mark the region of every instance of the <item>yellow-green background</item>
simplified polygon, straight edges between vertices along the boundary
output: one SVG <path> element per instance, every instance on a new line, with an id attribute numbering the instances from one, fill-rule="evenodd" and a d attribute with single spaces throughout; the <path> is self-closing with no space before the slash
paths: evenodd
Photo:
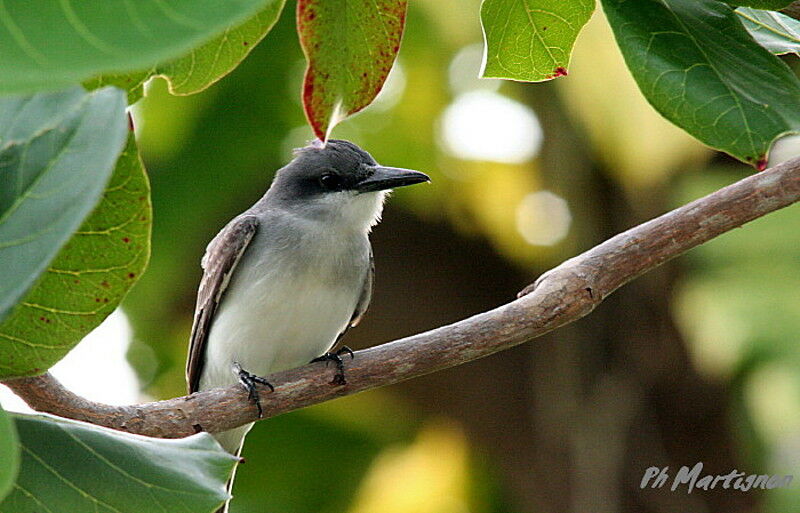
<path id="1" fill-rule="evenodd" d="M 677 467 L 703 461 L 708 472 L 726 474 L 735 468 L 750 473 L 798 474 L 800 463 L 800 209 L 793 207 L 724 236 L 622 289 L 584 320 L 503 354 L 400 385 L 343 399 L 259 423 L 248 438 L 231 512 L 320 512 L 381 513 L 532 512 L 789 511 L 800 506 L 798 490 L 758 492 L 638 490 L 643 470 L 651 465 Z M 384 164 L 419 169 L 431 175 L 434 184 L 396 192 L 373 236 L 378 274 L 372 308 L 361 326 L 348 334 L 347 345 L 363 347 L 438 326 L 506 302 L 544 270 L 620 231 L 747 175 L 754 170 L 709 150 L 657 116 L 638 92 L 599 13 L 579 37 L 568 76 L 546 84 L 503 83 L 498 92 L 532 108 L 543 126 L 544 142 L 539 156 L 523 165 L 468 161 L 446 152 L 440 144 L 441 114 L 456 97 L 449 80 L 450 62 L 461 49 L 481 42 L 478 1 L 418 0 L 410 6 L 400 58 L 406 84 L 398 102 L 386 109 L 377 104 L 334 129 L 333 136 L 355 140 Z M 204 246 L 227 220 L 257 200 L 296 146 L 311 138 L 299 101 L 303 61 L 289 8 L 270 34 L 234 72 L 200 95 L 169 97 L 164 82 L 156 80 L 134 112 L 141 151 L 152 182 L 154 211 L 153 254 L 150 268 L 124 304 L 137 336 L 129 355 L 148 393 L 159 399 L 182 394 L 185 351 Z M 567 237 L 552 247 L 529 245 L 517 229 L 517 206 L 527 194 L 546 188 L 566 200 L 573 218 Z"/>

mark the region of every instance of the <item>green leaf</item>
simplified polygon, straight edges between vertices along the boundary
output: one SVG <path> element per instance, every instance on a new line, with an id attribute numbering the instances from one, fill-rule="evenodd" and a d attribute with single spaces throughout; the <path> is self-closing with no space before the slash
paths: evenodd
<path id="1" fill-rule="evenodd" d="M 499 78 L 533 82 L 548 80 L 566 75 L 572 48 L 580 30 L 588 21 L 595 8 L 595 0 L 484 0 L 481 7 L 481 20 L 485 41 L 484 62 L 481 74 L 482 78 Z"/>
<path id="2" fill-rule="evenodd" d="M 0 326 L 0 378 L 36 374 L 52 366 L 113 311 L 147 266 L 150 249 L 150 231 L 152 218 L 148 180 L 139 158 L 132 132 L 126 147 L 119 159 L 101 201 L 48 267 L 40 280 Z"/>
<path id="3" fill-rule="evenodd" d="M 0 186 L 0 260 L 3 268 L 0 283 L 0 321 L 23 296 L 98 201 L 124 143 L 127 132 L 124 94 L 120 90 L 109 88 L 87 93 L 78 87 L 64 92 L 0 99 Z M 0 359 L 0 367 L 10 363 Z"/>
<path id="4" fill-rule="evenodd" d="M 800 131 L 800 82 L 791 70 L 775 56 L 754 41 L 731 8 L 723 3 L 711 0 L 642 0 L 634 2 L 621 0 L 602 0 L 605 10 L 627 64 L 643 94 L 657 111 L 707 145 L 726 152 L 761 169 L 766 166 L 768 151 L 773 141 L 783 135 Z"/>
<path id="5" fill-rule="evenodd" d="M 226 498 L 225 483 L 236 461 L 235 457 L 221 450 L 212 437 L 204 433 L 177 440 L 158 439 L 128 434 L 89 424 L 41 415 L 14 415 L 22 450 L 22 463 L 14 490 L 0 505 L 0 513 L 40 513 L 44 512 L 97 513 L 201 513 L 214 511 Z"/>
<path id="6" fill-rule="evenodd" d="M 407 0 L 297 0 L 297 25 L 301 43 L 308 63 L 304 80 L 302 96 L 306 117 L 319 140 L 326 140 L 329 132 L 339 121 L 369 105 L 381 90 L 398 52 L 406 16 Z"/>
<path id="7" fill-rule="evenodd" d="M 791 4 L 791 0 L 726 0 L 726 3 L 737 6 L 744 6 L 758 9 L 775 10 L 779 10 L 784 8 Z"/>
<path id="8" fill-rule="evenodd" d="M 142 96 L 144 83 L 152 76 L 162 76 L 168 81 L 170 93 L 177 95 L 195 94 L 207 88 L 232 71 L 271 30 L 283 9 L 286 0 L 266 0 L 267 5 L 254 16 L 238 26 L 228 29 L 211 41 L 195 49 L 180 58 L 155 66 L 147 71 L 118 75 L 104 75 L 84 83 L 90 89 L 108 85 L 113 85 L 129 91 L 129 104 L 135 103 Z"/>
<path id="9" fill-rule="evenodd" d="M 118 73 L 141 70 L 180 56 L 220 34 L 227 28 L 243 22 L 264 7 L 266 0 L 169 0 L 110 1 L 98 0 L 69 1 L 31 0 L 24 2 L 0 4 L 0 70 L 0 93 L 16 93 L 50 90 L 86 80 L 103 73 Z"/>
<path id="10" fill-rule="evenodd" d="M 735 10 L 743 24 L 757 42 L 774 54 L 779 55 L 790 53 L 800 55 L 800 21 L 780 13 L 742 7 Z"/>
<path id="11" fill-rule="evenodd" d="M 16 429 L 11 419 L 5 411 L 0 406 L 0 502 L 10 492 L 17 477 L 20 461 L 20 451 Z"/>

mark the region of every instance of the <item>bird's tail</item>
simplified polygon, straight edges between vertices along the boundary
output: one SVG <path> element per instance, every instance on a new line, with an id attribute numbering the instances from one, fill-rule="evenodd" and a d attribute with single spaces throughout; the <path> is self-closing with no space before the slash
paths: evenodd
<path id="1" fill-rule="evenodd" d="M 226 484 L 226 490 L 228 495 L 232 497 L 232 491 L 235 474 L 238 467 L 238 463 L 232 473 Z M 229 510 L 231 499 L 227 499 L 223 506 L 216 511 L 216 513 L 229 513 Z M 239 456 L 239 454 L 236 455 Z"/>
<path id="2" fill-rule="evenodd" d="M 231 430 L 225 432 L 213 434 L 214 437 L 226 451 L 239 457 L 241 456 L 244 439 L 248 431 L 252 428 L 253 423 Z M 226 490 L 231 497 L 235 475 L 238 468 L 237 464 L 226 484 Z M 230 498 L 225 503 L 216 513 L 228 513 L 230 505 Z"/>

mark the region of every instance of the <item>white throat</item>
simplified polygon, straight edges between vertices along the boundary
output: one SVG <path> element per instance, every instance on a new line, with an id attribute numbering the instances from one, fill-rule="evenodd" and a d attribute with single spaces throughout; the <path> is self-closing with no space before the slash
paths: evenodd
<path id="1" fill-rule="evenodd" d="M 344 191 L 328 194 L 315 201 L 322 202 L 321 206 L 325 213 L 326 223 L 330 223 L 331 228 L 343 230 L 353 229 L 361 233 L 369 233 L 372 227 L 376 225 L 380 220 L 385 199 L 388 195 L 387 191 L 381 191 L 361 193 L 355 193 L 351 191 Z"/>

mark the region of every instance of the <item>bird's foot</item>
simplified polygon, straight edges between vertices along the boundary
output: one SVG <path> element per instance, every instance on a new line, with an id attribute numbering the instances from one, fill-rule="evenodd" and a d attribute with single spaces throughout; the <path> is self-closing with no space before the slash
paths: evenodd
<path id="1" fill-rule="evenodd" d="M 269 387 L 272 392 L 274 392 L 274 387 L 266 379 L 244 370 L 238 362 L 234 362 L 233 366 L 233 370 L 240 382 L 248 391 L 248 396 L 251 402 L 254 402 L 258 410 L 258 416 L 260 419 L 263 415 L 263 412 L 256 384 L 260 384 Z"/>
<path id="2" fill-rule="evenodd" d="M 343 344 L 339 350 L 337 350 L 336 355 L 340 356 L 345 354 L 349 354 L 351 357 L 351 359 L 354 359 L 354 353 L 352 349 L 348 346 Z"/>
<path id="3" fill-rule="evenodd" d="M 341 356 L 344 354 L 349 354 L 353 360 L 354 358 L 354 352 L 347 346 L 342 346 L 339 350 L 334 353 L 327 352 L 321 356 L 313 359 L 310 363 L 325 361 L 327 367 L 327 363 L 332 361 L 335 362 L 337 371 L 331 383 L 334 385 L 345 385 L 347 382 L 345 376 L 343 360 Z"/>

